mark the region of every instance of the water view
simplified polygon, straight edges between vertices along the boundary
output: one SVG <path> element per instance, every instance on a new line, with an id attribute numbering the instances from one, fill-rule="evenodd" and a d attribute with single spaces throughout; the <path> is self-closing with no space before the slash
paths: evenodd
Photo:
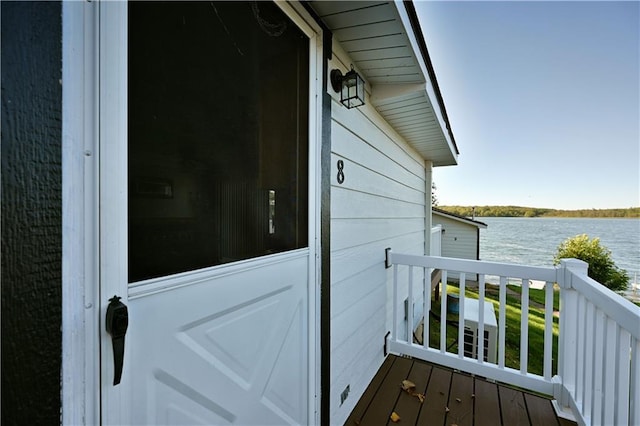
<path id="1" fill-rule="evenodd" d="M 539 266 L 551 266 L 559 244 L 568 238 L 581 234 L 587 234 L 590 238 L 599 237 L 601 244 L 611 250 L 612 258 L 617 266 L 627 271 L 631 282 L 637 282 L 637 278 L 640 274 L 640 219 L 602 219 L 580 218 L 521 218 L 479 217 L 478 220 L 487 224 L 488 228 L 480 231 L 480 260 L 525 264 Z"/>

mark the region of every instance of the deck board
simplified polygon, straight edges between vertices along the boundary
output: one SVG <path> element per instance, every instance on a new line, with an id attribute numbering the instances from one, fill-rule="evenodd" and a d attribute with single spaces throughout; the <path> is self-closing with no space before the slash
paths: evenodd
<path id="1" fill-rule="evenodd" d="M 446 417 L 446 409 L 448 402 L 448 398 L 452 374 L 451 371 L 437 367 L 433 367 L 431 376 L 425 396 L 425 400 L 418 419 L 417 425 L 425 425 L 444 424 Z"/>
<path id="2" fill-rule="evenodd" d="M 559 426 L 559 423 L 556 418 L 555 423 L 549 423 L 549 419 L 553 417 L 554 411 L 552 404 L 549 400 L 532 394 L 524 394 L 525 401 L 526 403 L 530 421 L 532 426 Z"/>
<path id="3" fill-rule="evenodd" d="M 502 418 L 503 423 L 507 425 L 520 426 L 518 425 L 529 426 L 529 420 L 527 411 L 522 392 L 516 390 L 505 386 L 498 386 Z"/>
<path id="4" fill-rule="evenodd" d="M 447 414 L 446 424 L 455 424 L 459 426 L 473 426 L 473 417 L 474 403 L 473 399 L 474 389 L 473 377 L 460 374 L 453 374 L 452 378 L 448 405 L 449 411 Z"/>
<path id="5" fill-rule="evenodd" d="M 500 403 L 498 395 L 498 388 L 496 384 L 481 380 L 475 380 L 475 405 L 474 409 L 475 425 L 478 426 L 494 426 L 496 423 L 495 419 L 501 419 L 500 408 Z"/>
<path id="6" fill-rule="evenodd" d="M 402 423 L 415 424 L 423 404 L 420 402 L 419 398 L 403 391 L 400 395 L 394 408 L 394 411 L 398 413 L 402 413 Z M 407 379 L 413 382 L 416 386 L 415 392 L 424 395 L 431 375 L 432 366 L 425 363 L 413 363 L 413 365 Z M 395 424 L 389 419 L 387 423 L 389 425 Z"/>
<path id="7" fill-rule="evenodd" d="M 412 366 L 412 360 L 405 358 L 396 358 L 395 362 L 386 376 L 386 380 L 381 384 L 368 409 L 362 418 L 361 424 L 365 425 L 372 424 L 380 424 L 380 420 L 389 418 L 395 406 L 401 391 L 400 383 L 407 378 Z"/>
<path id="8" fill-rule="evenodd" d="M 396 425 L 390 419 L 391 412 L 396 412 L 400 417 L 399 425 L 450 425 L 467 426 L 521 425 L 544 426 L 575 425 L 575 423 L 559 421 L 549 399 L 521 391 L 505 385 L 489 382 L 483 379 L 418 360 L 389 355 L 346 421 L 347 426 Z M 406 378 L 416 384 L 416 392 L 426 395 L 424 402 L 402 390 L 401 385 Z"/>

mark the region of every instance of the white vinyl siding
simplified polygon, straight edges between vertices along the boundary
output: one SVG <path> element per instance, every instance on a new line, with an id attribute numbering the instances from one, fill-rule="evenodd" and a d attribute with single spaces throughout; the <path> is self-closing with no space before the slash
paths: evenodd
<path id="1" fill-rule="evenodd" d="M 463 259 L 478 260 L 478 234 L 479 228 L 475 225 L 464 223 L 458 220 L 452 219 L 442 215 L 433 213 L 433 225 L 443 225 L 441 256 L 446 257 L 450 257 Z M 454 272 L 448 272 L 449 278 L 456 280 L 460 277 Z M 467 279 L 472 280 L 477 280 L 477 274 L 467 274 Z"/>
<path id="2" fill-rule="evenodd" d="M 331 218 L 331 424 L 343 424 L 384 359 L 383 348 L 385 335 L 391 328 L 392 270 L 384 267 L 385 247 L 402 253 L 424 254 L 425 210 L 425 173 L 424 160 L 382 118 L 369 103 L 361 108 L 348 110 L 334 99 L 332 105 Z M 422 271 L 415 270 L 414 277 L 416 292 L 422 285 Z M 340 159 L 343 163 L 344 182 L 339 185 L 337 163 Z M 349 396 L 341 406 L 340 395 L 348 385 L 350 390 Z M 335 57 L 329 69 L 345 65 Z M 406 297 L 406 289 L 400 297 Z"/>
<path id="3" fill-rule="evenodd" d="M 433 216 L 433 226 L 441 224 L 444 231 L 442 235 L 442 257 L 451 257 L 464 259 L 477 260 L 478 227 L 435 214 Z"/>

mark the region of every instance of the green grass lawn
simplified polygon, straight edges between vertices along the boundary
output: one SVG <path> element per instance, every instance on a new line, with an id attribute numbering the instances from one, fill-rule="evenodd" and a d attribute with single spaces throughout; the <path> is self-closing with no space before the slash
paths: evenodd
<path id="1" fill-rule="evenodd" d="M 528 329 L 528 373 L 543 375 L 544 335 L 544 303 L 545 297 L 544 290 L 530 289 L 529 296 Z M 505 365 L 515 369 L 520 369 L 520 353 L 521 307 L 520 298 L 508 293 L 506 296 L 507 304 L 505 312 L 506 320 Z M 429 338 L 430 346 L 436 349 L 440 349 L 440 322 L 430 317 L 430 334 Z M 499 312 L 499 291 L 498 287 L 487 285 L 484 299 L 493 303 L 498 323 L 500 323 Z M 553 346 L 552 375 L 557 373 L 558 318 L 553 317 Z M 457 327 L 447 324 L 447 346 L 450 352 L 457 353 L 457 338 L 458 334 Z M 447 294 L 458 294 L 459 290 L 456 284 L 447 284 Z M 478 293 L 467 289 L 465 293 L 466 297 L 478 299 Z M 558 310 L 559 297 L 557 289 L 554 293 L 554 311 Z M 440 314 L 440 303 L 432 302 L 432 312 Z M 447 319 L 458 322 L 458 314 L 449 314 Z M 520 294 L 520 287 L 514 286 L 508 286 L 514 291 Z"/>

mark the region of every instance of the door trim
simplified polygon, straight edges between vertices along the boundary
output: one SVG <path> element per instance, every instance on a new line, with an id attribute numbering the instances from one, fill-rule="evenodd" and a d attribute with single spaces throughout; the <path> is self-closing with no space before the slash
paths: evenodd
<path id="1" fill-rule="evenodd" d="M 322 347 L 320 339 L 322 325 L 320 315 L 321 311 L 322 253 L 321 239 L 322 179 L 321 159 L 323 136 L 323 100 L 324 86 L 323 81 L 325 46 L 323 42 L 324 34 L 323 29 L 301 2 L 291 2 L 275 1 L 283 10 L 310 39 L 309 66 L 309 173 L 308 185 L 309 199 L 308 242 L 309 246 L 308 309 L 308 362 L 309 382 L 308 425 L 319 425 L 322 421 L 321 398 L 322 394 L 321 379 L 323 372 L 320 364 L 322 353 Z M 328 376 L 330 372 L 325 370 L 324 374 Z"/>
<path id="2" fill-rule="evenodd" d="M 98 239 L 97 215 L 98 203 L 98 156 L 97 147 L 98 111 L 97 107 L 98 49 L 98 8 L 96 2 L 62 2 L 62 166 L 63 193 L 62 202 L 63 245 L 62 266 L 62 343 L 61 402 L 61 423 L 66 425 L 89 424 L 98 424 L 100 420 L 99 334 L 98 261 L 97 243 Z"/>
<path id="3" fill-rule="evenodd" d="M 128 303 L 128 231 L 127 220 L 128 214 L 127 181 L 128 155 L 126 142 L 128 131 L 127 86 L 128 78 L 127 60 L 128 54 L 127 2 L 98 2 L 99 15 L 98 28 L 99 48 L 98 91 L 99 125 L 98 146 L 100 159 L 98 168 L 99 196 L 99 208 L 97 212 L 100 236 L 97 242 L 99 253 L 99 280 L 100 320 L 105 319 L 108 300 L 115 295 L 121 297 L 124 304 Z M 129 397 L 130 387 L 126 379 L 127 365 L 131 365 L 131 355 L 125 344 L 123 381 L 117 386 L 113 386 L 109 378 L 114 377 L 114 365 L 111 338 L 101 324 L 100 329 L 100 418 L 102 424 L 123 424 L 122 419 L 129 419 L 131 406 Z M 116 268 L 109 264 L 113 259 L 118 259 Z M 109 181 L 109 185 L 101 184 Z"/>

